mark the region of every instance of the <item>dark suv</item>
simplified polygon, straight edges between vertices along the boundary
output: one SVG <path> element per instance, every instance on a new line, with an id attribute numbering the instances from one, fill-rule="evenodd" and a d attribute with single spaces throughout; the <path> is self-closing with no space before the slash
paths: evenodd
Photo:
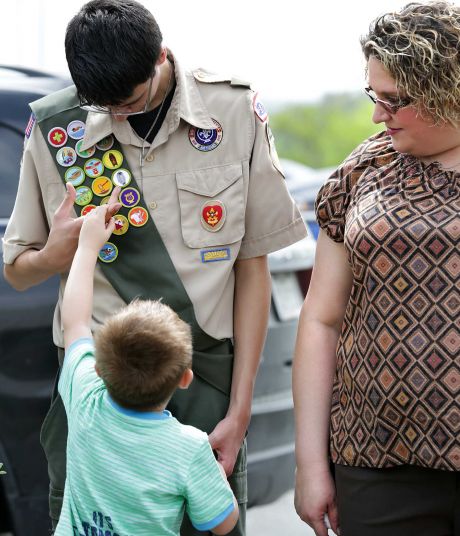
<path id="1" fill-rule="evenodd" d="M 52 341 L 51 325 L 58 285 L 57 276 L 23 293 L 15 292 L 0 275 L 0 462 L 4 463 L 7 475 L 0 475 L 0 533 L 7 530 L 17 536 L 44 535 L 48 534 L 48 479 L 45 458 L 39 443 L 40 426 L 47 411 L 57 366 L 56 350 Z M 273 500 L 292 487 L 294 475 L 294 444 L 291 387 L 291 363 L 298 315 L 307 286 L 314 253 L 314 239 L 309 238 L 269 256 L 273 285 L 273 295 L 269 329 L 259 374 L 256 384 L 252 419 L 248 439 L 249 505 L 262 504 Z M 0 67 L 0 185 L 0 238 L 3 233 L 14 204 L 25 128 L 29 117 L 28 103 L 53 91 L 69 85 L 70 80 L 27 69 Z"/>

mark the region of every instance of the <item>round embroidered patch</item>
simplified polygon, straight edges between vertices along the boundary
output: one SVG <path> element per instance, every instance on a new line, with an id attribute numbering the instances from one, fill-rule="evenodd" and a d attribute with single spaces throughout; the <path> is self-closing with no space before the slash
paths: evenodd
<path id="1" fill-rule="evenodd" d="M 75 120 L 71 122 L 70 122 L 67 127 L 67 132 L 69 136 L 73 139 L 77 140 L 81 140 L 84 136 L 85 132 L 85 123 L 79 120 Z"/>
<path id="2" fill-rule="evenodd" d="M 83 158 L 91 158 L 94 154 L 96 150 L 95 146 L 92 146 L 85 150 L 80 149 L 82 144 L 83 144 L 83 140 L 79 140 L 76 144 L 75 149 L 78 155 Z"/>
<path id="3" fill-rule="evenodd" d="M 136 207 L 129 210 L 128 217 L 129 221 L 132 225 L 136 227 L 140 227 L 146 224 L 149 216 L 148 212 L 145 208 L 141 207 Z"/>
<path id="4" fill-rule="evenodd" d="M 91 187 L 94 194 L 100 197 L 103 197 L 107 195 L 111 192 L 113 188 L 113 184 L 110 179 L 104 176 L 100 176 L 92 181 L 92 185 Z"/>
<path id="5" fill-rule="evenodd" d="M 114 143 L 114 138 L 112 135 L 108 135 L 96 143 L 96 148 L 102 151 L 107 151 L 112 148 L 112 147 Z"/>
<path id="6" fill-rule="evenodd" d="M 110 150 L 102 155 L 102 160 L 105 167 L 112 170 L 120 167 L 123 161 L 123 155 L 120 151 L 114 150 Z"/>
<path id="7" fill-rule="evenodd" d="M 189 129 L 188 136 L 191 144 L 198 150 L 205 152 L 213 150 L 221 143 L 223 136 L 223 131 L 221 126 L 214 118 L 213 120 L 214 124 L 216 125 L 216 129 L 205 129 L 199 128 L 192 126 Z"/>
<path id="8" fill-rule="evenodd" d="M 133 207 L 139 203 L 140 199 L 140 194 L 138 190 L 134 188 L 130 187 L 121 191 L 119 196 L 119 200 L 122 205 L 128 208 Z"/>
<path id="9" fill-rule="evenodd" d="M 115 228 L 113 232 L 113 234 L 118 235 L 122 235 L 126 233 L 128 231 L 129 225 L 128 219 L 124 216 L 120 214 L 118 214 L 114 216 Z"/>
<path id="10" fill-rule="evenodd" d="M 221 201 L 217 200 L 213 200 L 205 203 L 202 207 L 200 217 L 201 222 L 203 227 L 207 230 L 211 232 L 215 232 L 221 229 L 225 222 L 226 218 L 226 210 L 225 206 Z"/>
<path id="11" fill-rule="evenodd" d="M 59 165 L 65 167 L 69 167 L 74 165 L 77 159 L 77 155 L 75 151 L 72 147 L 61 147 L 56 154 L 56 159 Z"/>
<path id="12" fill-rule="evenodd" d="M 115 186 L 119 186 L 123 188 L 127 186 L 131 181 L 131 174 L 127 169 L 121 168 L 113 172 L 112 176 L 112 180 L 115 185 Z"/>
<path id="13" fill-rule="evenodd" d="M 81 216 L 85 216 L 86 215 L 97 207 L 95 206 L 97 205 L 91 204 L 84 206 L 81 211 Z"/>
<path id="14" fill-rule="evenodd" d="M 77 166 L 73 166 L 66 170 L 64 177 L 66 182 L 70 182 L 74 187 L 81 185 L 84 182 L 85 178 L 85 174 L 82 168 L 81 168 Z"/>
<path id="15" fill-rule="evenodd" d="M 62 147 L 66 142 L 68 138 L 66 132 L 63 128 L 59 127 L 53 127 L 48 134 L 48 142 L 54 147 Z"/>
<path id="16" fill-rule="evenodd" d="M 104 170 L 104 166 L 101 160 L 97 158 L 93 158 L 91 159 L 86 161 L 84 167 L 85 172 L 88 177 L 92 178 L 96 178 L 102 175 L 102 174 Z"/>
<path id="17" fill-rule="evenodd" d="M 80 206 L 84 206 L 89 204 L 91 201 L 93 197 L 93 193 L 91 189 L 89 187 L 85 186 L 81 186 L 76 189 L 76 196 L 75 203 Z"/>
<path id="18" fill-rule="evenodd" d="M 115 244 L 114 244 L 110 242 L 106 242 L 102 248 L 100 249 L 98 257 L 102 262 L 106 263 L 110 263 L 114 261 L 117 257 L 118 255 L 118 249 Z"/>

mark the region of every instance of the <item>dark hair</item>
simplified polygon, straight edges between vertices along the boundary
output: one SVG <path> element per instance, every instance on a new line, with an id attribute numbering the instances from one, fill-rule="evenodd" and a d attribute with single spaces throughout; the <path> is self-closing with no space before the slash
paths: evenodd
<path id="1" fill-rule="evenodd" d="M 79 96 L 90 104 L 107 105 L 119 105 L 131 96 L 136 86 L 146 81 L 151 75 L 161 52 L 162 34 L 152 14 L 143 6 L 134 0 L 94 0 L 84 5 L 68 24 L 65 40 L 65 48 L 67 61 L 72 78 L 76 86 Z"/>
<path id="2" fill-rule="evenodd" d="M 436 0 L 427 2 L 413 2 L 403 7 L 400 11 L 387 13 L 373 21 L 367 35 L 361 38 L 361 45 L 366 59 L 374 57 L 381 62 L 395 80 L 397 88 L 404 96 L 412 101 L 422 115 L 427 113 L 437 122 L 450 122 L 455 125 L 460 119 L 460 7 L 450 2 Z"/>
<path id="3" fill-rule="evenodd" d="M 95 334 L 96 364 L 100 375 L 113 399 L 124 407 L 136 409 L 151 409 L 168 401 L 176 388 L 185 370 L 192 367 L 192 353 L 191 328 L 170 307 L 158 301 L 146 300 L 135 300 L 107 320 Z"/>

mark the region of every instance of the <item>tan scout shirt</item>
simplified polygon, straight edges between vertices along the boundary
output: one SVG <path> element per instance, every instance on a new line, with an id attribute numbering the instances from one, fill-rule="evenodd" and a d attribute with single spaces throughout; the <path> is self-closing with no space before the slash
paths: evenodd
<path id="1" fill-rule="evenodd" d="M 140 169 L 141 140 L 132 129 L 128 121 L 116 122 L 108 115 L 88 113 L 83 149 L 91 146 L 112 132 L 119 141 L 154 221 L 176 269 L 194 306 L 197 320 L 204 331 L 218 339 L 232 336 L 233 320 L 234 277 L 233 266 L 236 259 L 245 259 L 267 254 L 296 242 L 306 235 L 304 222 L 287 190 L 284 178 L 278 170 L 279 165 L 268 125 L 262 112 L 254 113 L 254 92 L 242 83 L 220 78 L 201 70 L 193 72 L 184 71 L 174 60 L 177 87 L 165 120 L 151 147 L 146 143 L 144 166 Z M 64 197 L 65 189 L 40 130 L 36 124 L 26 142 L 16 203 L 4 237 L 4 263 L 13 263 L 18 255 L 30 248 L 41 249 L 46 243 L 53 215 Z M 98 267 L 95 274 L 93 328 L 124 304 Z M 219 231 L 209 231 L 201 221 L 201 211 L 206 202 L 219 200 L 225 208 L 225 223 Z M 203 151 L 193 129 L 216 129 L 213 119 L 222 126 L 222 140 L 213 150 Z M 54 341 L 59 347 L 63 345 L 60 307 L 66 278 L 63 274 L 53 328 Z M 206 255 L 207 249 L 223 251 Z M 223 256 L 227 260 L 214 260 L 213 256 Z M 215 262 L 203 262 L 203 258 L 212 258 Z"/>

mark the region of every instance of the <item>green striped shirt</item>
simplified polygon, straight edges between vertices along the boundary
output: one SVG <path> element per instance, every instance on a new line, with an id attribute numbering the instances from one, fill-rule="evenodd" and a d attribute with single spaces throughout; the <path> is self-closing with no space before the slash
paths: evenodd
<path id="1" fill-rule="evenodd" d="M 178 535 L 185 508 L 195 528 L 202 530 L 210 530 L 223 521 L 233 510 L 233 496 L 226 480 L 222 477 L 205 433 L 193 427 L 182 425 L 168 412 L 139 412 L 120 407 L 110 398 L 103 382 L 97 375 L 94 368 L 94 345 L 92 339 L 80 339 L 72 344 L 67 351 L 58 387 L 68 415 L 67 473 L 61 517 L 55 532 L 56 536 L 159 536 Z"/>

